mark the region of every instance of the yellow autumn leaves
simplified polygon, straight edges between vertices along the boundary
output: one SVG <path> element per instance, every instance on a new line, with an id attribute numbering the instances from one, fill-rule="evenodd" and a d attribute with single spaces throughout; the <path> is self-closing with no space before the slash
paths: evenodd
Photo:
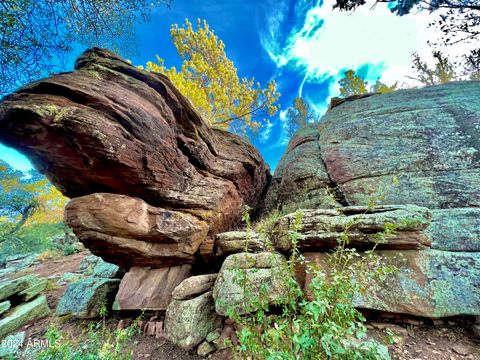
<path id="1" fill-rule="evenodd" d="M 182 94 L 188 98 L 194 107 L 203 117 L 208 124 L 214 127 L 231 130 L 240 133 L 246 134 L 247 130 L 256 133 L 260 127 L 268 122 L 268 117 L 274 116 L 280 107 L 276 103 L 280 95 L 277 91 L 276 83 L 272 79 L 264 89 L 252 78 L 239 78 L 233 62 L 226 56 L 224 44 L 209 27 L 207 23 L 198 19 L 196 29 L 192 25 L 187 19 L 184 26 L 172 25 L 170 32 L 171 38 L 183 63 L 180 69 L 166 67 L 163 59 L 157 56 L 156 62 L 147 62 L 146 70 L 166 74 Z"/>

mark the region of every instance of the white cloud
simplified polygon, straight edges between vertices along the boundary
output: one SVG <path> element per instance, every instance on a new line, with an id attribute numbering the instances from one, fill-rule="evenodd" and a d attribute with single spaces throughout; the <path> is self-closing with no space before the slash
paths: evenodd
<path id="1" fill-rule="evenodd" d="M 366 5 L 353 12 L 343 12 L 332 10 L 333 0 L 325 0 L 324 5 L 314 5 L 300 18 L 296 19 L 297 24 L 285 40 L 275 36 L 281 29 L 282 14 L 278 12 L 285 9 L 285 4 L 274 10 L 272 20 L 267 23 L 269 34 L 260 38 L 264 47 L 278 68 L 291 64 L 299 69 L 306 78 L 300 85 L 299 91 L 300 95 L 305 82 L 323 80 L 331 78 L 330 95 L 338 95 L 338 80 L 342 75 L 343 70 L 351 68 L 357 69 L 369 63 L 377 73 L 368 73 L 366 79 L 373 83 L 381 73 L 383 82 L 391 84 L 397 81 L 401 83 L 412 83 L 411 76 L 412 53 L 417 52 L 424 58 L 428 59 L 432 50 L 427 44 L 427 40 L 437 40 L 439 35 L 437 29 L 427 26 L 436 16 L 425 11 L 400 17 L 391 13 L 389 9 L 378 3 L 374 10 L 369 9 L 376 1 L 368 0 Z M 458 46 L 441 49 L 451 56 L 465 53 L 466 49 Z M 324 109 L 327 104 L 316 104 L 317 109 Z"/>

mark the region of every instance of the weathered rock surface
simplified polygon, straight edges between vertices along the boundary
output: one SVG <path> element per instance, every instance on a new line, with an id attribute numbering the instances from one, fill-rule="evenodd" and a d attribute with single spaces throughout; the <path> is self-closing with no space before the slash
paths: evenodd
<path id="1" fill-rule="evenodd" d="M 77 318 L 86 319 L 99 317 L 101 307 L 106 306 L 108 311 L 114 295 L 119 286 L 120 280 L 116 279 L 90 277 L 70 284 L 61 298 L 56 309 L 56 314 L 60 316 L 65 315 L 71 315 Z"/>
<path id="2" fill-rule="evenodd" d="M 171 297 L 175 300 L 187 300 L 202 294 L 212 289 L 213 286 L 217 278 L 218 274 L 209 274 L 205 275 L 192 276 L 186 279 L 179 284 L 174 290 Z"/>
<path id="3" fill-rule="evenodd" d="M 133 268 L 128 271 L 122 279 L 119 290 L 116 296 L 113 310 L 165 310 L 172 299 L 172 294 L 175 288 L 184 280 L 190 276 L 191 272 L 191 265 L 186 264 L 180 266 L 165 268 L 152 269 L 148 268 Z"/>
<path id="4" fill-rule="evenodd" d="M 402 90 L 397 92 L 372 96 L 339 105 L 326 114 L 319 126 L 319 146 L 330 178 L 338 186 L 348 203 L 352 205 L 365 205 L 369 196 L 382 189 L 387 189 L 382 204 L 415 204 L 431 208 L 480 207 L 480 104 L 478 100 L 480 95 L 480 81 L 468 81 L 416 89 Z M 400 182 L 394 187 L 389 186 L 392 176 L 396 176 Z"/>
<path id="5" fill-rule="evenodd" d="M 395 246 L 393 240 L 384 246 L 386 258 L 393 259 L 398 255 L 406 254 L 407 260 L 396 282 L 375 287 L 376 298 L 370 293 L 361 306 L 369 308 L 433 317 L 476 313 L 479 306 L 478 275 L 480 243 L 480 120 L 480 81 L 467 81 L 417 89 L 403 90 L 387 94 L 371 94 L 366 97 L 357 97 L 335 102 L 320 122 L 296 134 L 279 163 L 267 195 L 266 212 L 279 208 L 288 211 L 297 208 L 312 209 L 313 213 L 322 213 L 322 221 L 310 220 L 310 211 L 306 211 L 302 232 L 306 234 L 306 241 L 299 244 L 307 251 L 309 242 L 316 245 L 309 250 L 325 250 L 320 247 L 321 241 L 334 244 L 335 231 L 343 228 L 340 218 L 326 219 L 327 209 L 367 205 L 373 201 L 377 204 L 397 207 L 411 204 L 426 208 L 431 215 L 426 225 L 412 231 L 396 231 L 401 240 Z M 360 240 L 355 238 L 363 232 L 348 234 L 358 248 L 371 234 Z M 430 245 L 432 250 L 404 251 L 399 249 L 420 248 Z M 320 172 L 315 181 L 305 182 L 304 177 L 311 179 L 315 170 Z M 288 240 L 283 248 L 289 249 Z M 332 198 L 336 203 L 328 204 Z"/>
<path id="6" fill-rule="evenodd" d="M 386 265 L 394 265 L 398 270 L 388 275 L 385 281 L 376 280 L 370 281 L 364 294 L 357 294 L 355 301 L 357 307 L 436 318 L 457 315 L 480 315 L 480 254 L 464 252 L 451 252 L 428 249 L 426 250 L 378 251 Z M 305 253 L 305 257 L 308 262 L 315 263 L 328 269 L 327 253 Z M 307 275 L 306 284 L 310 281 Z"/>
<path id="7" fill-rule="evenodd" d="M 433 216 L 432 229 L 428 231 L 432 239 L 432 247 L 444 250 L 461 251 L 477 251 L 480 228 L 475 211 L 480 205 L 480 104 L 478 100 L 480 93 L 480 81 L 467 81 L 417 89 L 403 90 L 387 94 L 376 94 L 366 97 L 338 103 L 324 117 L 315 130 L 314 126 L 299 132 L 291 141 L 286 153 L 279 163 L 267 195 L 267 211 L 275 209 L 272 204 L 291 203 L 297 208 L 332 208 L 328 204 L 318 205 L 325 199 L 320 193 L 330 186 L 329 194 L 343 206 L 366 205 L 374 198 L 377 203 L 386 205 L 413 204 L 431 209 Z M 303 173 L 321 168 L 321 180 L 312 186 L 302 181 Z M 397 185 L 392 184 L 392 177 L 399 179 Z M 281 190 L 275 183 L 287 184 Z M 307 170 L 299 171 L 304 166 Z"/>
<path id="8" fill-rule="evenodd" d="M 27 275 L 17 278 L 18 279 L 6 280 L 0 282 L 0 301 L 10 298 L 12 296 L 16 295 L 25 290 L 42 282 L 43 280 L 39 279 L 36 275 Z"/>
<path id="9" fill-rule="evenodd" d="M 203 341 L 207 335 L 219 325 L 221 319 L 216 313 L 211 290 L 199 296 L 188 300 L 173 300 L 167 308 L 165 322 L 165 336 L 169 341 L 186 350 L 191 350 Z"/>
<path id="10" fill-rule="evenodd" d="M 2 339 L 2 346 L 0 346 L 0 359 L 17 359 L 16 356 L 25 341 L 26 333 L 23 331 L 8 336 Z"/>
<path id="11" fill-rule="evenodd" d="M 480 252 L 480 208 L 454 208 L 452 209 L 437 209 L 431 210 L 432 216 L 432 224 L 428 227 L 427 232 L 432 241 L 432 248 L 447 251 L 469 251 Z"/>
<path id="12" fill-rule="evenodd" d="M 359 206 L 344 207 L 335 209 L 326 209 L 304 210 L 302 214 L 300 234 L 302 235 L 302 240 L 298 242 L 298 248 L 303 251 L 322 250 L 332 249 L 337 246 L 344 235 L 348 236 L 349 246 L 368 248 L 377 243 L 379 248 L 398 249 L 413 249 L 424 248 L 430 246 L 430 240 L 425 231 L 430 222 L 431 216 L 429 209 L 413 205 L 401 206 L 379 206 L 370 208 Z M 281 251 L 292 251 L 292 244 L 288 232 L 295 214 L 289 214 L 279 219 L 273 228 L 271 238 L 274 248 Z M 386 226 L 393 226 L 394 232 L 385 236 Z"/>
<path id="13" fill-rule="evenodd" d="M 299 208 L 334 208 L 342 206 L 342 199 L 338 199 L 335 186 L 330 178 L 322 158 L 318 142 L 319 134 L 317 129 L 317 125 L 311 125 L 307 127 L 299 130 L 293 137 L 278 164 L 273 175 L 271 183 L 266 196 L 263 212 L 267 213 L 275 209 L 285 212 L 293 211 Z"/>
<path id="14" fill-rule="evenodd" d="M 280 254 L 267 252 L 257 253 L 258 254 L 244 253 L 234 254 L 227 257 L 223 263 L 214 286 L 213 293 L 213 297 L 215 300 L 215 309 L 218 314 L 225 316 L 230 309 L 234 309 L 237 314 L 243 314 L 253 310 L 249 308 L 245 308 L 245 298 L 259 295 L 266 296 L 271 304 L 276 303 L 280 303 L 284 297 L 286 292 L 286 288 L 282 278 L 282 274 L 285 269 L 286 263 L 286 259 Z M 265 293 L 260 294 L 261 289 L 266 289 Z M 247 288 L 247 293 L 243 290 Z"/>
<path id="15" fill-rule="evenodd" d="M 10 301 L 6 300 L 8 301 L 4 301 L 0 302 L 0 315 L 1 315 L 6 312 L 6 311 L 10 309 L 11 305 Z"/>
<path id="16" fill-rule="evenodd" d="M 93 255 L 89 255 L 84 258 L 78 267 L 77 272 L 81 273 L 88 276 L 100 278 L 116 278 L 121 279 L 125 273 L 125 271 L 117 265 L 109 263 L 105 261 L 101 258 L 97 256 Z"/>
<path id="17" fill-rule="evenodd" d="M 221 255 L 230 254 L 248 251 L 257 252 L 261 252 L 267 250 L 267 247 L 265 242 L 257 232 L 251 231 L 247 234 L 247 231 L 232 231 L 221 233 L 216 235 L 215 246 L 216 244 L 216 254 L 220 256 Z"/>
<path id="18" fill-rule="evenodd" d="M 65 209 L 65 219 L 76 231 L 80 240 L 94 253 L 100 255 L 114 263 L 127 267 L 134 266 L 153 266 L 160 267 L 171 266 L 181 263 L 193 262 L 195 253 L 207 235 L 209 228 L 207 223 L 188 213 L 152 207 L 143 200 L 122 195 L 103 193 L 98 193 L 72 199 Z"/>
<path id="19" fill-rule="evenodd" d="M 0 106 L 0 140 L 26 154 L 40 171 L 46 174 L 64 195 L 73 198 L 99 193 L 120 194 L 140 199 L 151 206 L 143 212 L 153 212 L 152 218 L 166 226 L 167 216 L 173 216 L 192 227 L 193 221 L 189 215 L 194 215 L 201 234 L 207 226 L 209 235 L 226 230 L 239 221 L 244 204 L 256 209 L 265 191 L 269 178 L 269 170 L 256 149 L 238 136 L 224 131 L 209 128 L 188 102 L 173 86 L 165 76 L 141 70 L 104 50 L 92 49 L 81 55 L 76 63 L 74 72 L 60 74 L 35 82 L 4 98 Z M 83 242 L 108 261 L 115 262 L 114 249 L 119 249 L 119 265 L 125 264 L 125 253 L 129 253 L 132 264 L 146 266 L 159 266 L 158 260 L 151 262 L 152 257 L 143 258 L 145 251 L 134 252 L 133 248 L 155 248 L 149 238 L 155 225 L 147 229 L 138 224 L 120 226 L 122 232 L 131 236 L 144 234 L 144 238 L 130 238 L 130 247 L 126 250 L 124 238 L 107 235 L 123 217 L 116 217 L 93 231 L 85 224 L 77 226 L 79 217 L 86 218 L 86 212 L 92 211 L 90 224 L 98 224 L 109 217 L 103 211 L 81 203 L 89 200 L 75 200 L 69 208 L 67 219 Z M 184 237 L 189 253 L 203 240 L 192 236 Z M 170 253 L 170 244 L 175 243 L 175 236 L 170 232 L 160 236 L 159 242 L 168 240 L 165 253 Z M 134 223 L 143 219 L 130 214 Z"/>
<path id="20" fill-rule="evenodd" d="M 19 328 L 29 322 L 42 317 L 47 316 L 50 312 L 45 295 L 42 295 L 29 302 L 23 303 L 13 309 L 0 319 L 0 339 L 6 335 Z"/>

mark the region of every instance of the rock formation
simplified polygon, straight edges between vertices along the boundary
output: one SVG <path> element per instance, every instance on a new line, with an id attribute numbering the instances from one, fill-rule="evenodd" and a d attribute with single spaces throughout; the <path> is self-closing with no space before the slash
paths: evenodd
<path id="1" fill-rule="evenodd" d="M 357 307 L 424 316 L 480 315 L 480 101 L 480 82 L 466 82 L 335 100 L 320 123 L 303 128 L 292 138 L 270 182 L 269 170 L 256 149 L 234 134 L 210 128 L 165 76 L 146 72 L 101 49 L 91 49 L 80 56 L 73 72 L 56 75 L 29 85 L 6 97 L 0 105 L 0 140 L 26 154 L 66 196 L 71 197 L 64 216 L 82 243 L 100 257 L 127 270 L 120 283 L 115 277 L 124 273 L 117 268 L 93 274 L 85 286 L 103 298 L 118 285 L 114 310 L 166 310 L 165 336 L 180 346 L 204 355 L 224 347 L 226 341 L 237 342 L 232 321 L 223 317 L 234 307 L 239 314 L 255 310 L 242 308 L 244 292 L 235 279 L 238 268 L 243 269 L 254 293 L 267 288 L 270 304 L 281 304 L 286 290 L 282 277 L 292 245 L 287 233 L 297 208 L 303 208 L 298 248 L 308 262 L 328 268 L 327 255 L 345 235 L 349 246 L 365 251 L 378 242 L 377 250 L 386 263 L 399 268 L 386 282 L 371 282 L 366 293 L 355 296 Z M 245 204 L 264 215 L 273 214 L 266 233 L 236 229 Z M 79 317 L 97 316 L 94 301 L 77 301 L 83 303 Z M 154 316 L 145 332 L 158 336 L 163 335 L 162 322 Z M 210 265 L 218 274 L 198 274 L 206 269 L 197 265 L 211 260 Z M 308 273 L 300 268 L 297 275 L 301 285 L 309 283 Z M 9 303 L 1 302 L 0 312 L 8 311 Z M 86 289 L 71 287 L 72 296 Z M 76 313 L 76 309 L 68 308 L 65 313 Z"/>
<path id="2" fill-rule="evenodd" d="M 244 206 L 257 207 L 268 184 L 269 170 L 256 149 L 236 135 L 208 127 L 191 105 L 173 86 L 165 76 L 143 71 L 102 49 L 91 49 L 77 59 L 74 71 L 53 76 L 28 85 L 3 100 L 0 111 L 0 140 L 26 154 L 63 194 L 73 199 L 67 208 L 66 219 L 82 242 L 96 254 L 108 261 L 125 267 L 136 266 L 160 267 L 192 262 L 195 254 L 207 237 L 228 229 L 239 221 Z"/>
<path id="3" fill-rule="evenodd" d="M 399 251 L 393 242 L 381 252 L 388 263 L 394 263 L 401 269 L 392 282 L 370 286 L 368 294 L 358 300 L 358 306 L 373 309 L 435 317 L 464 314 L 477 316 L 480 312 L 480 251 L 480 82 L 470 81 L 376 95 L 334 103 L 320 123 L 299 131 L 292 139 L 276 170 L 266 198 L 264 213 L 277 209 L 289 213 L 296 205 L 308 209 L 303 232 L 313 234 L 317 231 L 323 240 L 328 236 L 329 229 L 338 225 L 338 216 L 328 221 L 313 222 L 311 214 L 322 214 L 322 219 L 333 209 L 341 213 L 344 206 L 365 206 L 372 202 L 393 207 L 414 205 L 427 208 L 431 218 L 420 231 L 422 238 L 429 237 L 429 242 L 417 241 L 417 250 Z M 323 263 L 324 253 L 308 253 L 315 263 Z M 403 249 L 414 249 L 414 233 L 403 238 L 411 243 Z M 402 255 L 407 259 L 403 262 L 397 261 Z M 420 249 L 426 246 L 432 249 Z"/>

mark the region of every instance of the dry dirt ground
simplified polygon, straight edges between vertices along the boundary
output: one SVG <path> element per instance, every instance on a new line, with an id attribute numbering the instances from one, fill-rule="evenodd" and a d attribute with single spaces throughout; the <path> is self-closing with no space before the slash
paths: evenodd
<path id="1" fill-rule="evenodd" d="M 434 321 L 429 319 L 411 318 L 395 315 L 367 313 L 369 334 L 373 337 L 382 341 L 388 345 L 392 359 L 405 360 L 480 360 L 480 340 L 471 330 L 473 319 L 460 317 Z M 201 359 L 197 355 L 182 351 L 163 339 L 142 335 L 138 335 L 132 339 L 131 347 L 134 351 L 134 359 L 177 360 L 188 360 Z M 43 277 L 60 278 L 64 272 L 74 272 L 88 252 L 84 252 L 54 260 L 49 260 L 31 267 L 25 271 L 15 274 L 15 278 L 29 272 Z M 27 325 L 22 329 L 26 331 L 26 339 L 42 339 L 46 330 L 54 320 L 52 316 Z M 57 327 L 74 338 L 84 333 L 88 322 L 70 319 L 62 321 L 55 320 Z M 62 283 L 48 288 L 47 297 L 50 307 L 54 310 L 67 284 Z M 215 354 L 211 359 L 220 360 L 231 358 L 227 352 Z M 107 326 L 115 328 L 121 318 L 117 316 L 108 320 Z M 24 359 L 30 359 L 29 355 L 20 357 Z M 25 345 L 21 353 L 25 353 Z"/>

